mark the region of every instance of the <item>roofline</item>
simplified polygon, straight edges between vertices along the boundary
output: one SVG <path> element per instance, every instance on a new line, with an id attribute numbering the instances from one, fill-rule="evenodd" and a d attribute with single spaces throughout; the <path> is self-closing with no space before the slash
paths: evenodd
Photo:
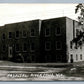
<path id="1" fill-rule="evenodd" d="M 35 21 L 39 21 L 41 19 L 36 19 L 32 20 L 24 21 L 12 23 L 4 24 L 4 26 L 9 25 L 17 24 L 22 23 Z"/>

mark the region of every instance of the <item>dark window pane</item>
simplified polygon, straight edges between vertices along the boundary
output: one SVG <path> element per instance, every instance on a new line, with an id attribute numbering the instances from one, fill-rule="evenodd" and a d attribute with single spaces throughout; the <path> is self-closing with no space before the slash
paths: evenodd
<path id="1" fill-rule="evenodd" d="M 56 42 L 56 49 L 59 49 L 57 50 L 61 49 L 61 42 L 57 41 L 59 42 Z"/>
<path id="2" fill-rule="evenodd" d="M 35 36 L 35 30 L 33 29 L 31 29 L 31 33 L 30 31 L 31 36 Z"/>
<path id="3" fill-rule="evenodd" d="M 36 61 L 36 59 L 35 55 L 32 54 L 31 57 L 31 61 L 34 62 Z"/>
<path id="4" fill-rule="evenodd" d="M 5 39 L 5 34 L 2 34 L 2 39 Z"/>
<path id="5" fill-rule="evenodd" d="M 70 41 L 70 47 L 72 50 L 72 41 Z"/>
<path id="6" fill-rule="evenodd" d="M 24 51 L 27 51 L 27 45 L 28 44 L 24 43 L 23 48 Z"/>
<path id="7" fill-rule="evenodd" d="M 60 27 L 57 27 L 56 30 L 56 35 L 61 34 L 61 30 Z"/>
<path id="8" fill-rule="evenodd" d="M 33 52 L 35 50 L 35 46 L 34 43 L 31 43 L 30 48 Z"/>
<path id="9" fill-rule="evenodd" d="M 12 50 L 10 48 L 10 55 L 12 55 Z"/>
<path id="10" fill-rule="evenodd" d="M 19 52 L 19 44 L 16 44 L 16 48 L 15 46 L 17 52 L 18 50 Z"/>
<path id="11" fill-rule="evenodd" d="M 19 35 L 19 31 L 16 31 L 16 36 L 18 39 Z"/>
<path id="12" fill-rule="evenodd" d="M 23 37 L 26 37 L 27 36 L 27 32 L 25 31 L 23 31 Z"/>
<path id="13" fill-rule="evenodd" d="M 12 38 L 12 32 L 9 32 L 9 38 Z"/>
<path id="14" fill-rule="evenodd" d="M 45 48 L 46 50 L 50 50 L 51 47 L 49 46 L 51 45 L 50 42 L 46 42 L 45 44 Z"/>
<path id="15" fill-rule="evenodd" d="M 82 53 L 80 56 L 80 60 L 82 60 Z"/>
<path id="16" fill-rule="evenodd" d="M 76 53 L 76 60 L 78 60 L 78 55 Z"/>
<path id="17" fill-rule="evenodd" d="M 3 52 L 4 50 L 5 52 L 6 47 L 4 44 L 2 47 Z"/>
<path id="18" fill-rule="evenodd" d="M 47 28 L 45 30 L 45 36 L 49 36 L 50 34 L 50 30 L 51 29 Z"/>

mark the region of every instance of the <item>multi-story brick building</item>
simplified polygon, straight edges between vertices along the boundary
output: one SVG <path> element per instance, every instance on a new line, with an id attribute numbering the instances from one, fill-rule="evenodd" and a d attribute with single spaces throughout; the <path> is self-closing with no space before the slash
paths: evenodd
<path id="1" fill-rule="evenodd" d="M 23 22 L 11 24 L 8 24 L 0 28 L 0 59 L 3 60 L 11 60 L 15 61 L 28 62 L 36 62 L 38 61 L 39 51 L 39 20 L 32 20 L 34 21 Z"/>
<path id="2" fill-rule="evenodd" d="M 84 61 L 83 45 L 81 49 L 80 41 L 83 44 L 83 32 L 81 30 L 81 26 L 78 22 L 73 20 L 66 17 L 59 17 L 61 18 L 57 18 L 42 20 L 35 20 L 23 22 L 16 23 L 10 24 L 8 24 L 4 26 L 0 27 L 0 59 L 3 60 L 8 60 L 20 62 L 45 62 L 49 63 L 54 62 L 54 63 L 61 62 L 73 62 Z M 79 34 L 77 33 L 78 31 L 79 33 Z M 80 39 L 77 38 L 81 37 L 80 38 Z"/>

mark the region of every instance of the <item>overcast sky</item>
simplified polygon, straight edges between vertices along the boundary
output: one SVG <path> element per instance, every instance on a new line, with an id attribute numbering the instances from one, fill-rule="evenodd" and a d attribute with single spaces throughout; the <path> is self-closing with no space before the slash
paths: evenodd
<path id="1" fill-rule="evenodd" d="M 66 16 L 73 19 L 77 19 L 77 14 L 75 14 L 75 6 L 78 4 L 0 4 L 0 25 L 8 24 L 10 23 L 19 22 L 31 20 L 36 19 L 46 19 L 59 17 Z"/>

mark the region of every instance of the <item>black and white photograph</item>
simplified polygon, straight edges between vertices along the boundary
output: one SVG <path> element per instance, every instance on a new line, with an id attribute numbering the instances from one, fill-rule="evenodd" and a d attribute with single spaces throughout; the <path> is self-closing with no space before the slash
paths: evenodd
<path id="1" fill-rule="evenodd" d="M 82 3 L 51 3 L 53 4 L 47 3 L 43 4 L 45 3 L 39 4 L 41 3 L 36 4 L 30 3 L 32 4 L 25 3 L 27 4 L 21 3 L 0 3 L 0 81 L 84 81 L 84 4 Z"/>

